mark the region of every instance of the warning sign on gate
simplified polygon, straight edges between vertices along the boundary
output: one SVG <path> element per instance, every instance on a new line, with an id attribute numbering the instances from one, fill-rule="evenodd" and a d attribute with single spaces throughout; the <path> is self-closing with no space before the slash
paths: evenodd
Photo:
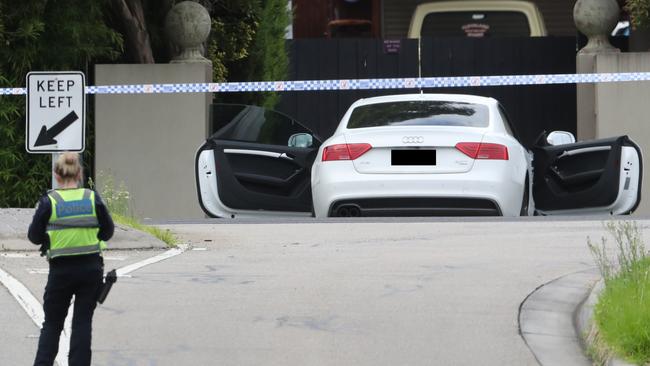
<path id="1" fill-rule="evenodd" d="M 30 72 L 27 76 L 27 103 L 26 126 L 26 150 L 31 153 L 53 153 L 67 151 L 82 152 L 85 148 L 85 117 L 86 113 L 85 78 L 83 72 Z"/>

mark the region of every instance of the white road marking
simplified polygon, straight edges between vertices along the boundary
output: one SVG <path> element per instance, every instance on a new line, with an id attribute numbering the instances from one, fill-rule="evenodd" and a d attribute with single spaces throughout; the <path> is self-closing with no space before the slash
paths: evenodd
<path id="1" fill-rule="evenodd" d="M 1 253 L 0 256 L 6 258 L 36 258 L 40 257 L 40 254 L 31 252 L 10 252 L 6 253 Z"/>
<path id="2" fill-rule="evenodd" d="M 28 289 L 13 277 L 0 268 L 0 281 L 8 290 L 38 327 L 41 327 L 44 317 L 41 304 L 38 301 Z"/>
<path id="3" fill-rule="evenodd" d="M 193 248 L 192 251 L 207 251 L 207 248 L 203 247 L 196 247 L 198 248 Z"/>
<path id="4" fill-rule="evenodd" d="M 32 320 L 40 329 L 44 320 L 44 315 L 41 303 L 35 297 L 25 286 L 12 276 L 0 268 L 0 281 L 8 290 Z M 121 268 L 116 271 L 119 277 L 131 277 L 127 274 L 149 265 L 156 263 L 183 253 L 189 247 L 186 245 L 179 245 L 178 247 L 169 250 L 163 253 L 136 263 Z M 71 325 L 74 301 L 73 301 L 70 306 L 63 330 L 60 338 L 59 347 L 59 351 L 55 361 L 60 366 L 68 366 L 67 356 L 69 352 Z"/>
<path id="5" fill-rule="evenodd" d="M 109 256 L 104 256 L 104 260 L 107 261 L 123 261 L 127 259 L 129 257 L 125 257 Z"/>
<path id="6" fill-rule="evenodd" d="M 116 271 L 118 276 L 123 276 L 141 268 L 151 264 L 156 263 L 183 253 L 189 247 L 186 245 L 180 245 L 176 248 L 170 249 L 165 252 L 153 257 L 144 260 L 121 268 Z"/>
<path id="7" fill-rule="evenodd" d="M 27 271 L 31 274 L 42 274 L 46 275 L 49 274 L 49 268 L 28 268 Z"/>

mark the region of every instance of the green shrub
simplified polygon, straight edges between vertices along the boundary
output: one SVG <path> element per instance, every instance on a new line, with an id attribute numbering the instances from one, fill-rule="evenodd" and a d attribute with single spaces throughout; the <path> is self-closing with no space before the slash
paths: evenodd
<path id="1" fill-rule="evenodd" d="M 637 364 L 642 364 L 650 363 L 650 259 L 645 259 L 630 268 L 630 272 L 618 276 L 609 281 L 595 308 L 595 318 L 602 337 L 614 352 Z"/>
<path id="2" fill-rule="evenodd" d="M 630 275 L 636 267 L 640 261 L 644 260 L 648 255 L 637 223 L 633 221 L 622 221 L 620 222 L 610 222 L 604 225 L 606 229 L 614 239 L 616 246 L 616 259 L 611 259 L 608 253 L 607 240 L 605 237 L 601 238 L 601 242 L 598 246 L 588 238 L 588 245 L 601 272 L 606 284 L 613 278 L 620 275 Z"/>
<path id="3" fill-rule="evenodd" d="M 603 237 L 600 245 L 596 245 L 589 240 L 588 244 L 601 271 L 605 282 L 605 287 L 594 310 L 595 322 L 598 328 L 599 336 L 612 351 L 616 354 L 638 364 L 645 364 L 650 363 L 650 297 L 650 257 L 645 248 L 640 229 L 635 222 L 627 221 L 616 223 L 609 223 L 605 226 L 616 242 L 616 259 L 611 259 L 608 255 L 607 240 Z"/>
<path id="4" fill-rule="evenodd" d="M 59 70 L 80 70 L 88 73 L 89 66 L 94 59 L 113 59 L 121 52 L 122 40 L 120 35 L 105 25 L 102 10 L 105 2 L 77 0 L 40 1 L 32 0 L 16 1 L 0 0 L 0 83 L 0 87 L 24 87 L 26 74 L 30 71 Z M 25 149 L 25 96 L 0 96 L 0 207 L 32 207 L 51 184 L 51 157 L 47 154 L 28 154 Z M 84 161 L 92 161 L 90 150 L 84 157 Z"/>
<path id="5" fill-rule="evenodd" d="M 625 9 L 630 15 L 631 21 L 633 25 L 637 27 L 642 26 L 648 26 L 650 22 L 650 0 L 627 0 L 625 7 Z"/>

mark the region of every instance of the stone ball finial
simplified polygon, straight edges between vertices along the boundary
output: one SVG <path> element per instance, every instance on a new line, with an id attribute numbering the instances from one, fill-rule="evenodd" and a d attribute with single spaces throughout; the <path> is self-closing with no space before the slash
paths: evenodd
<path id="1" fill-rule="evenodd" d="M 618 4 L 615 0 L 578 0 L 575 4 L 573 13 L 575 22 L 577 29 L 588 37 L 588 43 L 584 48 L 579 51 L 579 54 L 588 54 L 612 52 L 620 52 L 620 50 L 612 46 L 609 41 L 609 35 L 616 25 L 619 19 L 620 11 Z"/>
<path id="2" fill-rule="evenodd" d="M 202 56 L 202 45 L 207 39 L 209 35 L 211 27 L 211 19 L 207 10 L 201 5 L 192 1 L 186 1 L 176 4 L 168 13 L 165 20 L 165 29 L 168 36 L 172 43 L 177 46 L 180 50 L 179 54 L 170 61 L 170 63 L 210 63 L 210 60 Z"/>

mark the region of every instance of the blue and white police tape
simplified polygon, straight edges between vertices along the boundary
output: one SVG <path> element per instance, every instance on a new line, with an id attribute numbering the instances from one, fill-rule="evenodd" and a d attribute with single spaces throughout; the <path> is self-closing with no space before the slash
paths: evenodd
<path id="1" fill-rule="evenodd" d="M 563 74 L 515 75 L 409 78 L 361 79 L 331 80 L 275 81 L 263 82 L 194 83 L 164 84 L 143 84 L 99 86 L 89 86 L 85 88 L 86 94 L 138 94 L 183 93 L 209 93 L 254 92 L 315 91 L 403 89 L 442 88 L 467 87 L 537 85 L 596 83 L 650 81 L 650 72 L 636 72 L 629 73 Z M 26 95 L 26 88 L 0 88 L 0 95 Z"/>

